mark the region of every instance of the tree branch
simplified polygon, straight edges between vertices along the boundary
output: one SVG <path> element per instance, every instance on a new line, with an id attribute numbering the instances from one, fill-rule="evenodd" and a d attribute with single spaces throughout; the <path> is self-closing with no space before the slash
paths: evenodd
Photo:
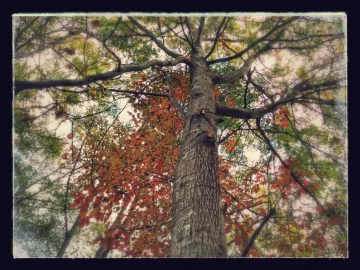
<path id="1" fill-rule="evenodd" d="M 67 233 L 63 242 L 56 256 L 56 257 L 61 258 L 63 257 L 65 252 L 73 237 L 77 228 L 78 228 L 80 221 L 80 215 L 78 215 L 72 227 L 68 233 Z"/>
<path id="2" fill-rule="evenodd" d="M 309 93 L 307 92 L 298 96 L 297 95 L 296 91 L 304 92 L 309 90 L 316 89 L 315 91 L 320 91 L 328 89 L 329 87 L 333 88 L 342 87 L 340 83 L 345 78 L 340 78 L 338 79 L 327 82 L 320 84 L 312 85 L 306 84 L 305 86 L 303 82 L 298 84 L 293 88 L 289 90 L 289 94 L 277 101 L 269 105 L 264 106 L 256 109 L 248 109 L 230 106 L 223 105 L 218 103 L 216 106 L 216 113 L 219 115 L 225 116 L 242 119 L 251 119 L 260 118 L 266 114 L 275 111 L 277 107 L 289 102 L 297 102 L 302 98 Z"/>
<path id="3" fill-rule="evenodd" d="M 265 225 L 270 219 L 275 213 L 276 215 L 276 211 L 273 207 L 265 217 L 259 226 L 255 231 L 251 237 L 246 247 L 242 253 L 241 257 L 246 257 L 248 253 L 253 245 L 256 238 L 262 229 Z"/>
<path id="4" fill-rule="evenodd" d="M 292 17 L 280 25 L 279 22 L 275 27 L 266 34 L 252 43 L 246 48 L 238 53 L 228 57 L 224 58 L 216 59 L 217 60 L 208 61 L 209 66 L 210 65 L 221 62 L 226 62 L 240 57 L 250 50 L 258 44 L 262 42 L 268 40 L 266 39 L 276 31 L 281 28 L 290 23 L 293 21 L 298 19 L 298 17 Z"/>
<path id="5" fill-rule="evenodd" d="M 193 50 L 195 50 L 194 47 L 194 46 L 188 36 L 185 32 L 184 25 L 182 21 L 182 19 L 180 16 L 180 22 L 182 30 L 183 33 L 188 43 Z"/>
<path id="6" fill-rule="evenodd" d="M 83 32 L 79 30 L 80 31 L 71 32 L 67 35 L 56 39 L 52 42 L 48 43 L 46 46 L 42 46 L 35 50 L 31 52 L 25 52 L 21 53 L 15 52 L 15 59 L 20 59 L 33 56 L 34 55 L 52 47 L 59 44 L 65 40 L 73 36 L 75 36 Z"/>
<path id="7" fill-rule="evenodd" d="M 201 17 L 200 20 L 200 22 L 198 30 L 197 37 L 195 41 L 195 46 L 196 48 L 200 46 L 201 40 L 201 36 L 203 29 L 205 21 L 205 17 Z"/>
<path id="8" fill-rule="evenodd" d="M 21 35 L 30 27 L 41 17 L 35 17 L 35 19 L 34 19 L 29 23 L 24 28 L 18 32 L 16 38 L 15 43 L 18 43 L 18 41 Z M 16 47 L 16 51 L 17 50 L 24 46 L 24 44 L 21 45 Z"/>
<path id="9" fill-rule="evenodd" d="M 41 89 L 53 87 L 66 86 L 81 86 L 89 84 L 93 82 L 100 81 L 108 80 L 127 72 L 141 71 L 146 69 L 150 67 L 157 66 L 163 67 L 164 66 L 172 66 L 176 65 L 180 63 L 186 63 L 189 61 L 183 57 L 179 57 L 170 61 L 166 60 L 160 60 L 156 59 L 154 60 L 150 60 L 142 64 L 136 65 L 132 64 L 128 65 L 122 65 L 120 70 L 116 69 L 115 70 L 99 74 L 91 75 L 79 80 L 70 80 L 66 79 L 60 80 L 34 81 L 15 81 L 15 95 L 19 94 L 21 91 L 33 89 Z"/>
<path id="10" fill-rule="evenodd" d="M 129 20 L 140 29 L 144 32 L 145 32 L 148 37 L 161 49 L 167 54 L 172 57 L 175 58 L 181 56 L 181 55 L 170 50 L 159 40 L 158 40 L 156 36 L 144 26 L 134 19 L 133 17 L 129 16 L 128 15 Z"/>
<path id="11" fill-rule="evenodd" d="M 246 60 L 245 61 L 242 67 L 238 70 L 228 74 L 221 74 L 223 75 L 218 74 L 214 74 L 212 75 L 214 84 L 227 84 L 232 83 L 236 81 L 245 76 L 250 69 L 254 61 L 263 53 L 271 49 L 270 45 L 268 43 L 267 45 L 252 55 Z"/>
<path id="12" fill-rule="evenodd" d="M 194 48 L 194 39 L 192 34 L 192 30 L 191 23 L 188 19 L 188 17 L 185 17 L 185 22 L 189 32 L 189 35 L 191 42 L 192 47 Z"/>
<path id="13" fill-rule="evenodd" d="M 331 215 L 329 211 L 323 207 L 323 206 L 317 198 L 310 190 L 306 188 L 294 172 L 284 161 L 272 145 L 270 140 L 262 129 L 260 123 L 260 118 L 256 118 L 256 124 L 259 131 L 263 140 L 268 146 L 273 153 L 279 160 L 284 167 L 290 171 L 290 174 L 295 182 L 309 195 L 320 208 L 324 210 L 326 216 L 330 219 L 335 218 L 333 215 Z M 340 222 L 339 224 L 340 230 L 344 233 L 346 233 L 346 230 Z"/>
<path id="14" fill-rule="evenodd" d="M 216 33 L 215 38 L 213 41 L 213 44 L 209 52 L 206 54 L 205 59 L 207 59 L 213 52 L 216 46 L 216 44 L 220 36 L 221 29 L 226 20 L 226 18 L 224 18 L 220 24 L 220 25 Z"/>

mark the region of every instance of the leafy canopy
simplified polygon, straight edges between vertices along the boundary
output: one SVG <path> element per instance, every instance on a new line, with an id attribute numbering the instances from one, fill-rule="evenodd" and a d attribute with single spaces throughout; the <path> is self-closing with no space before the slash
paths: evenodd
<path id="1" fill-rule="evenodd" d="M 64 256 L 95 257 L 95 250 L 81 252 L 73 248 L 80 243 L 97 244 L 96 256 L 106 256 L 111 249 L 111 256 L 132 257 L 163 257 L 168 255 L 171 223 L 171 193 L 182 140 L 184 121 L 191 98 L 191 52 L 199 39 L 214 83 L 213 92 L 221 122 L 218 127 L 219 171 L 225 230 L 229 256 L 241 256 L 261 223 L 269 217 L 246 256 L 256 257 L 347 257 L 347 186 L 346 131 L 344 36 L 344 15 L 324 16 L 259 16 L 205 17 L 101 16 L 37 17 L 17 16 L 13 17 L 15 58 L 14 145 L 15 150 L 14 205 L 15 240 L 25 245 L 31 256 L 55 256 L 70 234 L 73 220 L 79 215 L 77 240 Z M 39 181 L 32 181 L 42 165 L 41 160 L 46 160 L 49 168 L 59 165 L 61 169 L 46 177 L 39 175 Z M 42 192 L 33 191 L 36 183 Z M 274 207 L 276 214 L 269 214 Z"/>

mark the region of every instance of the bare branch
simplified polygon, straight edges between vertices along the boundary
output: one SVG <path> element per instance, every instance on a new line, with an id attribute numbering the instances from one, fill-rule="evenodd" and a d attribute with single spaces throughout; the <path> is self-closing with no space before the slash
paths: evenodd
<path id="1" fill-rule="evenodd" d="M 20 59 L 33 56 L 34 55 L 52 47 L 61 43 L 67 39 L 73 36 L 75 36 L 81 33 L 82 31 L 78 30 L 80 31 L 77 31 L 71 32 L 65 36 L 55 39 L 53 42 L 49 42 L 47 45 L 43 46 L 41 46 L 37 49 L 31 52 L 26 52 L 21 53 L 17 52 L 15 54 L 15 59 Z"/>
<path id="2" fill-rule="evenodd" d="M 223 75 L 217 74 L 213 74 L 213 78 L 214 84 L 225 84 L 232 83 L 240 79 L 245 76 L 248 72 L 250 70 L 251 66 L 258 56 L 267 51 L 270 50 L 270 46 L 266 44 L 266 46 L 251 56 L 246 60 L 245 61 L 242 67 L 238 69 L 238 70 L 228 74 L 221 74 Z"/>
<path id="3" fill-rule="evenodd" d="M 240 52 L 236 54 L 229 57 L 217 59 L 216 60 L 208 61 L 209 66 L 210 65 L 221 62 L 226 62 L 240 57 L 250 50 L 258 44 L 262 42 L 268 40 L 266 39 L 276 31 L 281 28 L 290 23 L 293 21 L 298 19 L 298 17 L 292 17 L 280 25 L 279 22 L 275 27 L 266 34 L 252 43 L 246 48 Z"/>
<path id="4" fill-rule="evenodd" d="M 256 238 L 262 229 L 265 225 L 276 212 L 276 211 L 273 207 L 265 217 L 259 226 L 255 231 L 251 237 L 246 247 L 242 253 L 241 257 L 246 257 L 248 253 L 253 245 Z"/>
<path id="5" fill-rule="evenodd" d="M 280 106 L 287 103 L 300 101 L 305 95 L 319 91 L 325 90 L 331 88 L 338 88 L 344 86 L 340 83 L 344 78 L 339 79 L 315 85 L 310 85 L 308 84 L 304 85 L 300 83 L 296 85 L 293 89 L 289 90 L 290 94 L 279 100 L 269 105 L 254 109 L 250 109 L 228 106 L 221 104 L 216 104 L 216 113 L 219 115 L 242 119 L 251 119 L 260 118 L 266 114 L 274 111 Z M 306 93 L 298 95 L 297 97 L 296 90 Z M 312 90 L 315 89 L 314 91 L 309 93 L 304 91 Z"/>
<path id="6" fill-rule="evenodd" d="M 16 38 L 15 43 L 18 43 L 18 40 L 23 33 L 37 21 L 40 17 L 35 17 L 32 21 L 21 30 L 18 32 Z M 24 46 L 24 44 L 21 45 L 16 47 L 16 51 L 17 50 Z"/>
<path id="7" fill-rule="evenodd" d="M 224 18 L 220 24 L 220 25 L 216 33 L 215 38 L 213 42 L 213 44 L 210 50 L 205 57 L 206 60 L 213 52 L 216 46 L 216 44 L 220 36 L 221 29 L 226 20 L 226 18 Z"/>
<path id="8" fill-rule="evenodd" d="M 293 170 L 288 166 L 275 149 L 272 144 L 270 140 L 262 129 L 260 123 L 260 118 L 256 118 L 256 124 L 259 131 L 263 140 L 268 146 L 273 153 L 278 159 L 285 168 L 289 170 L 293 180 L 308 194 L 321 209 L 323 209 L 326 215 L 329 219 L 336 218 L 327 210 L 326 210 L 314 194 L 308 189 L 307 189 L 297 176 Z M 340 222 L 339 224 L 340 230 L 344 233 L 346 233 L 346 230 Z"/>
<path id="9" fill-rule="evenodd" d="M 15 81 L 15 95 L 25 90 L 36 89 L 43 89 L 52 87 L 67 86 L 81 86 L 89 84 L 93 82 L 100 81 L 108 80 L 127 72 L 141 71 L 146 69 L 150 67 L 159 66 L 161 67 L 166 66 L 172 66 L 176 65 L 180 63 L 186 63 L 189 61 L 183 57 L 179 57 L 170 61 L 166 60 L 157 60 L 159 59 L 150 60 L 142 64 L 136 65 L 132 64 L 128 65 L 122 65 L 119 71 L 118 69 L 100 74 L 91 75 L 79 80 L 70 80 L 66 79 L 60 80 L 34 81 Z"/>
<path id="10" fill-rule="evenodd" d="M 159 40 L 158 40 L 156 36 L 144 26 L 137 21 L 132 17 L 128 16 L 129 20 L 141 30 L 153 41 L 154 41 L 157 46 L 165 52 L 165 53 L 174 58 L 181 56 L 181 55 L 170 50 Z"/>
<path id="11" fill-rule="evenodd" d="M 192 42 L 189 38 L 187 34 L 185 32 L 184 25 L 180 16 L 180 22 L 182 30 L 183 33 L 188 43 L 191 47 L 193 50 L 194 48 L 193 44 Z"/>
<path id="12" fill-rule="evenodd" d="M 76 231 L 79 225 L 80 221 L 80 215 L 78 215 L 70 230 L 65 236 L 65 238 L 56 256 L 56 257 L 61 258 L 62 258 Z"/>
<path id="13" fill-rule="evenodd" d="M 200 20 L 200 22 L 198 30 L 197 37 L 195 43 L 195 47 L 198 47 L 200 44 L 201 40 L 201 36 L 203 29 L 205 21 L 205 17 L 201 17 Z"/>

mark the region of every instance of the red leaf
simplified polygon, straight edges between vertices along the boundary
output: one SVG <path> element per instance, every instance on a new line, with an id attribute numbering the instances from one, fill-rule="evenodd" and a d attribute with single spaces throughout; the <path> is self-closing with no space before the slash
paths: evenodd
<path id="1" fill-rule="evenodd" d="M 67 135 L 67 138 L 70 139 L 73 137 L 73 133 L 71 133 Z"/>
<path id="2" fill-rule="evenodd" d="M 224 199 L 226 204 L 229 206 L 231 203 L 231 198 L 228 196 L 227 195 Z"/>
<path id="3" fill-rule="evenodd" d="M 340 219 L 338 218 L 333 218 L 335 219 L 331 219 L 331 223 L 334 225 L 338 225 L 340 223 Z"/>
<path id="4" fill-rule="evenodd" d="M 101 203 L 102 199 L 101 197 L 97 197 L 95 200 L 94 205 L 94 207 L 98 207 Z"/>
<path id="5" fill-rule="evenodd" d="M 324 209 L 322 207 L 318 206 L 317 205 L 316 210 L 319 214 L 320 213 L 324 212 Z"/>
<path id="6" fill-rule="evenodd" d="M 241 210 L 243 207 L 239 202 L 236 206 L 237 211 L 238 210 Z"/>
<path id="7" fill-rule="evenodd" d="M 266 212 L 264 208 L 261 208 L 259 213 L 260 213 L 261 216 L 266 216 Z"/>
<path id="8" fill-rule="evenodd" d="M 281 123 L 282 127 L 287 128 L 289 125 L 288 121 L 285 120 Z"/>
<path id="9" fill-rule="evenodd" d="M 236 245 L 240 245 L 241 243 L 241 238 L 239 234 L 235 234 L 235 243 Z"/>
<path id="10" fill-rule="evenodd" d="M 160 160 L 156 166 L 155 168 L 158 172 L 161 168 L 162 170 L 163 165 L 165 162 L 165 160 Z"/>
<path id="11" fill-rule="evenodd" d="M 232 227 L 232 225 L 230 224 L 228 224 L 225 229 L 225 233 L 227 234 L 231 231 Z"/>
<path id="12" fill-rule="evenodd" d="M 77 208 L 75 207 L 79 206 L 80 203 L 81 202 L 76 200 L 68 207 L 73 208 Z"/>
<path id="13" fill-rule="evenodd" d="M 248 198 L 251 199 L 252 199 L 252 196 L 248 193 L 244 192 L 243 195 Z"/>

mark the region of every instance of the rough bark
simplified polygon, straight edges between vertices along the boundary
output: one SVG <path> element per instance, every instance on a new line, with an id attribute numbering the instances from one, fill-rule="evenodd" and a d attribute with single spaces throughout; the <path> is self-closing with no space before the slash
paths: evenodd
<path id="1" fill-rule="evenodd" d="M 213 91 L 213 81 L 201 48 L 197 48 L 191 55 L 192 64 L 190 65 L 191 81 L 191 95 L 188 110 L 186 115 L 179 163 L 177 168 L 173 191 L 173 220 L 171 236 L 171 244 L 170 257 L 227 257 L 226 250 L 225 235 L 223 225 L 223 218 L 220 205 L 220 189 L 218 173 L 218 147 L 216 142 L 217 122 L 215 111 L 215 99 Z"/>

